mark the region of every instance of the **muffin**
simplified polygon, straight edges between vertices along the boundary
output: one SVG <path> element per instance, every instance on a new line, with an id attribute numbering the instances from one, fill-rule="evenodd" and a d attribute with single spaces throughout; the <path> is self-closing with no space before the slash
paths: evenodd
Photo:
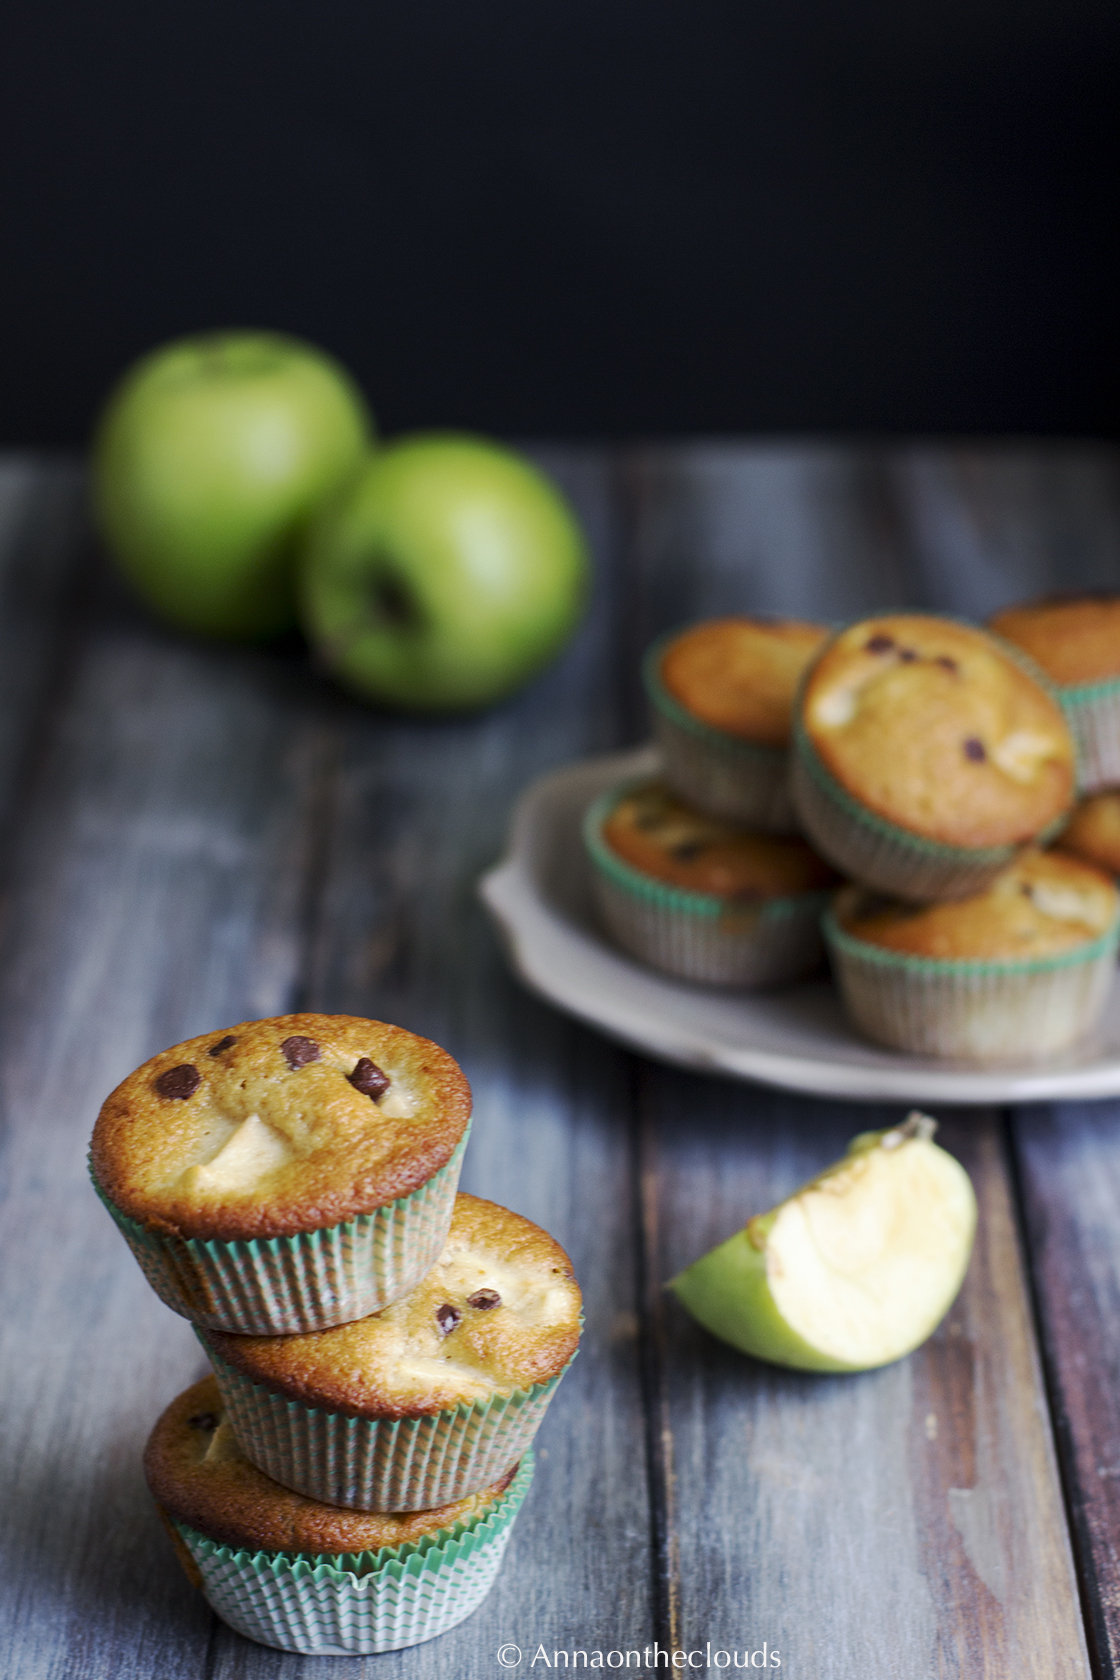
<path id="1" fill-rule="evenodd" d="M 644 678 L 667 782 L 681 797 L 700 810 L 749 827 L 771 832 L 794 832 L 798 827 L 788 791 L 791 708 L 803 671 L 829 632 L 823 627 L 798 621 L 737 618 L 708 621 L 662 639 L 649 650 L 644 665 Z"/>
<path id="2" fill-rule="evenodd" d="M 1120 790 L 1113 789 L 1089 796 L 1078 803 L 1071 818 L 1055 843 L 1055 849 L 1069 853 L 1115 876 L 1120 876 Z"/>
<path id="3" fill-rule="evenodd" d="M 434 1264 L 447 1235 L 470 1119 L 470 1089 L 456 1062 L 433 1043 L 391 1025 L 344 1016 L 302 1014 L 246 1023 L 185 1042 L 151 1059 L 119 1085 L 102 1106 L 91 1142 L 91 1170 L 95 1186 L 161 1299 L 198 1325 L 250 1334 L 290 1333 L 324 1328 L 372 1313 L 404 1293 Z"/>
<path id="4" fill-rule="evenodd" d="M 1043 1060 L 1072 1045 L 1098 1022 L 1108 998 L 1120 929 L 1120 893 L 1100 871 L 1060 853 L 1027 850 L 982 893 L 964 901 L 918 906 L 884 898 L 864 888 L 844 888 L 825 918 L 825 932 L 843 1000 L 855 1025 L 871 1039 L 914 1054 L 984 1063 Z"/>
<path id="5" fill-rule="evenodd" d="M 1007 608 L 991 620 L 991 630 L 1025 650 L 1056 686 L 1058 698 L 1065 711 L 1078 745 L 1081 790 L 1089 793 L 1120 782 L 1120 596 L 1103 594 L 1042 600 Z"/>
<path id="6" fill-rule="evenodd" d="M 688 807 L 661 782 L 644 780 L 612 789 L 592 806 L 585 819 L 584 836 L 593 867 L 593 882 L 602 919 L 614 940 L 632 956 L 682 978 L 712 984 L 764 987 L 790 982 L 811 971 L 821 960 L 820 915 L 839 877 L 798 837 L 746 832 Z"/>
<path id="7" fill-rule="evenodd" d="M 493 1483 L 524 1455 L 579 1344 L 581 1296 L 565 1251 L 541 1228 L 495 1203 L 459 1194 L 445 1247 L 431 1271 L 408 1295 L 362 1321 L 306 1336 L 254 1338 L 211 1332 L 199 1333 L 215 1369 L 232 1425 L 246 1457 L 275 1480 L 317 1500 L 344 1507 L 397 1511 L 442 1505 Z"/>
<path id="8" fill-rule="evenodd" d="M 412 1645 L 442 1633 L 467 1617 L 490 1590 L 532 1475 L 531 1455 L 476 1494 L 431 1510 L 406 1515 L 341 1511 L 277 1486 L 244 1458 L 226 1419 L 218 1386 L 211 1376 L 181 1394 L 160 1417 L 145 1448 L 144 1467 L 149 1485 L 183 1568 L 220 1617 L 241 1634 L 272 1647 L 307 1654 L 368 1654 Z"/>
<path id="9" fill-rule="evenodd" d="M 1026 844 L 1051 837 L 1063 821 L 1075 794 L 1075 747 L 1061 709 L 1022 654 L 1001 645 L 981 630 L 946 619 L 908 614 L 869 619 L 846 628 L 827 644 L 806 674 L 796 712 L 793 787 L 798 813 L 812 843 L 849 877 L 885 892 L 919 902 L 968 897 L 984 889 Z"/>

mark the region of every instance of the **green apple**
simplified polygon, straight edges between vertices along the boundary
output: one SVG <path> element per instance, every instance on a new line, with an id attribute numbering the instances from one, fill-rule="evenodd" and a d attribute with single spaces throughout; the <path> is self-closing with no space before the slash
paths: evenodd
<path id="1" fill-rule="evenodd" d="M 258 640 L 289 628 L 296 622 L 294 559 L 312 513 L 359 465 L 368 451 L 372 425 L 364 401 L 348 374 L 320 349 L 292 338 L 261 332 L 223 332 L 179 340 L 149 353 L 126 373 L 107 401 L 94 437 L 93 480 L 96 515 L 105 543 L 123 572 L 157 613 L 186 629 L 228 638 Z"/>
<path id="2" fill-rule="evenodd" d="M 931 1334 L 956 1298 L 968 1265 L 976 1223 L 976 1202 L 969 1176 L 956 1160 L 932 1141 L 936 1122 L 915 1113 L 899 1127 L 857 1135 L 844 1156 L 771 1211 L 761 1215 L 672 1280 L 669 1286 L 704 1327 L 739 1349 L 771 1363 L 810 1371 L 853 1372 L 892 1362 L 913 1350 Z"/>
<path id="3" fill-rule="evenodd" d="M 315 524 L 302 570 L 303 626 L 328 667 L 346 686 L 365 697 L 411 710 L 442 711 L 483 706 L 512 691 L 552 656 L 568 637 L 583 609 L 588 579 L 587 551 L 579 525 L 557 488 L 526 459 L 489 441 L 468 436 L 433 434 L 407 438 L 379 452 Z"/>

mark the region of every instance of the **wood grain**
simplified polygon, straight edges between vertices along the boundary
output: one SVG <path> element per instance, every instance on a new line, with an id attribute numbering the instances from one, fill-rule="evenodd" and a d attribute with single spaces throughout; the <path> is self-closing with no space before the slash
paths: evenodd
<path id="1" fill-rule="evenodd" d="M 1074 1541 L 1097 1672 L 1108 1677 L 1120 1671 L 1120 1240 L 1116 1214 L 1120 1203 L 1120 1103 L 1105 1103 L 1030 1108 L 1015 1116 L 1014 1133 L 1022 1179 L 1027 1231 L 1055 1424 L 1066 1483 Z"/>
<path id="2" fill-rule="evenodd" d="M 153 1297 L 85 1181 L 85 1144 L 100 1097 L 147 1054 L 190 1034 L 299 1006 L 375 1013 L 436 1037 L 462 1059 L 477 1094 L 465 1185 L 539 1219 L 569 1247 L 587 1294 L 586 1344 L 545 1423 L 536 1482 L 493 1595 L 467 1624 L 433 1645 L 378 1659 L 384 1677 L 492 1676 L 503 1641 L 532 1649 L 779 1646 L 786 1670 L 814 1677 L 1085 1673 L 1079 1611 L 1000 1122 L 990 1114 L 953 1118 L 945 1133 L 974 1173 L 985 1209 L 981 1240 L 960 1306 L 918 1357 L 878 1374 L 814 1381 L 754 1367 L 705 1337 L 661 1292 L 665 1277 L 838 1152 L 851 1132 L 884 1116 L 683 1075 L 630 1057 L 525 995 L 509 976 L 475 898 L 476 876 L 498 854 L 513 798 L 541 769 L 645 735 L 636 660 L 652 634 L 693 615 L 752 607 L 835 619 L 906 601 L 968 612 L 1066 580 L 1105 582 L 1117 556 L 1116 455 L 1093 449 L 956 450 L 770 444 L 539 452 L 575 497 L 600 566 L 592 614 L 563 660 L 516 699 L 481 718 L 424 723 L 375 714 L 318 680 L 296 650 L 257 653 L 207 646 L 157 629 L 92 564 L 78 471 L 68 462 L 0 465 L 0 854 L 5 913 L 0 929 L 0 1646 L 12 1680 L 255 1680 L 370 1673 L 361 1660 L 285 1658 L 232 1636 L 187 1588 L 153 1518 L 137 1454 L 156 1413 L 203 1365 L 191 1332 Z M 1087 1603 L 1104 1674 L 1115 1632 L 1113 1361 L 1117 1269 L 1107 1217 L 1116 1177 L 1103 1111 L 1071 1110 L 1018 1122 L 1039 1300 Z"/>
<path id="3" fill-rule="evenodd" d="M 1085 1674 L 1086 1648 L 1032 1324 L 1030 1294 L 1014 1235 L 1012 1186 L 995 1116 L 954 1121 L 948 1132 L 975 1176 L 984 1214 L 968 1288 L 936 1337 L 907 1362 L 860 1378 L 815 1380 L 768 1370 L 714 1344 L 657 1294 L 657 1285 L 841 1152 L 848 1136 L 891 1115 L 722 1086 L 648 1066 L 639 1075 L 652 1420 L 664 1606 L 682 1646 L 777 1647 L 796 1670 L 843 1680 L 860 1675 Z M 956 612 L 992 610 L 999 585 L 1026 594 L 1057 585 L 1076 551 L 1082 582 L 1098 581 L 1115 548 L 1115 532 L 1104 516 L 1116 484 L 1114 455 L 1017 450 L 849 450 L 778 444 L 745 453 L 714 445 L 644 453 L 628 459 L 630 569 L 642 580 L 643 629 L 650 634 L 678 621 L 739 609 L 842 619 L 900 603 Z M 1091 493 L 1095 516 L 1082 517 L 1081 500 Z"/>
<path id="4" fill-rule="evenodd" d="M 855 1377 L 815 1377 L 764 1367 L 707 1336 L 671 1297 L 662 1301 L 663 1381 L 671 1427 L 679 1559 L 681 1644 L 778 1649 L 785 1669 L 836 1680 L 872 1674 L 907 1680 L 932 1676 L 1083 1676 L 1087 1671 L 1078 1605 L 997 1116 L 968 1113 L 943 1117 L 941 1139 L 970 1170 L 981 1207 L 978 1243 L 962 1295 L 930 1342 L 904 1362 Z M 837 1156 L 855 1132 L 899 1118 L 899 1112 L 821 1104 L 650 1069 L 643 1082 L 648 1172 L 659 1187 L 658 1270 L 665 1280 Z"/>

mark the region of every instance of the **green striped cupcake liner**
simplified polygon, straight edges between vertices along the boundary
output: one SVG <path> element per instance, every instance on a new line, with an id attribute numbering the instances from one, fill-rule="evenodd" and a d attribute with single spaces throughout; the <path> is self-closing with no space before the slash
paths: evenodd
<path id="1" fill-rule="evenodd" d="M 1036 1062 L 1058 1054 L 1092 1030 L 1103 1013 L 1111 989 L 1120 934 L 1120 918 L 1106 934 L 1076 950 L 1031 960 L 952 960 L 920 957 L 885 949 L 846 932 L 830 909 L 822 923 L 834 971 L 848 1015 L 868 1039 L 911 1054 L 981 1064 Z"/>
<path id="2" fill-rule="evenodd" d="M 823 765 L 803 726 L 800 694 L 795 709 L 792 792 L 800 820 L 813 845 L 848 878 L 898 898 L 925 903 L 965 898 L 982 892 L 1015 858 L 1027 842 L 993 847 L 966 847 L 924 838 L 869 810 L 844 788 Z M 1056 702 L 1058 693 L 1043 672 L 1019 649 L 987 634 Z M 1057 836 L 1070 814 L 1066 810 L 1029 842 L 1042 845 Z M 832 645 L 831 637 L 819 657 Z"/>
<path id="3" fill-rule="evenodd" d="M 400 1547 L 339 1557 L 236 1550 L 213 1541 L 184 1524 L 173 1524 L 202 1576 L 202 1590 L 213 1609 L 232 1629 L 261 1644 L 306 1655 L 365 1655 L 401 1649 L 437 1637 L 469 1616 L 487 1595 L 497 1575 L 515 1519 L 533 1478 L 533 1458 L 528 1453 L 506 1492 L 481 1516 Z"/>
<path id="4" fill-rule="evenodd" d="M 645 653 L 642 670 L 656 740 L 662 755 L 665 781 L 679 796 L 698 809 L 749 828 L 776 833 L 800 832 L 789 789 L 790 752 L 787 748 L 751 742 L 708 724 L 689 713 L 665 687 L 660 674 L 662 655 L 679 634 L 678 630 L 659 639 Z"/>
<path id="5" fill-rule="evenodd" d="M 204 1336 L 200 1336 L 214 1369 L 231 1427 L 245 1456 L 273 1480 L 316 1501 L 346 1508 L 395 1512 L 431 1509 L 479 1491 L 497 1480 L 526 1453 L 565 1371 L 546 1382 L 471 1404 L 466 1403 L 429 1415 L 396 1420 L 354 1417 L 291 1400 L 242 1375 L 217 1356 Z"/>
<path id="6" fill-rule="evenodd" d="M 820 966 L 824 953 L 819 921 L 831 893 L 819 891 L 748 903 L 661 883 L 629 865 L 610 849 L 602 835 L 603 825 L 620 800 L 649 779 L 639 778 L 612 788 L 595 801 L 586 814 L 583 827 L 584 841 L 593 865 L 593 885 L 602 921 L 617 944 L 642 961 L 685 980 L 756 989 L 791 983 Z"/>
<path id="7" fill-rule="evenodd" d="M 407 1293 L 433 1266 L 447 1240 L 470 1124 L 448 1162 L 416 1191 L 350 1221 L 293 1236 L 233 1241 L 186 1239 L 150 1229 L 123 1213 L 102 1190 L 90 1168 L 95 1190 L 113 1218 L 155 1292 L 165 1304 L 200 1327 L 256 1335 L 299 1333 L 324 1329 L 369 1315 Z"/>
<path id="8" fill-rule="evenodd" d="M 1055 691 L 1076 740 L 1079 758 L 1079 786 L 1081 793 L 1087 794 L 1120 785 L 1120 677 L 1092 684 L 1058 687 Z"/>

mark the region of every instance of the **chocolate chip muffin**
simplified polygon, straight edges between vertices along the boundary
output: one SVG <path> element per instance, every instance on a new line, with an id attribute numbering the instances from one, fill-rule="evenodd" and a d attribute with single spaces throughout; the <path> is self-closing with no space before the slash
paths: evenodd
<path id="1" fill-rule="evenodd" d="M 915 901 L 969 896 L 980 890 L 1011 862 L 1018 849 L 1057 830 L 1072 802 L 1075 782 L 1075 748 L 1061 709 L 1026 661 L 980 630 L 946 619 L 908 613 L 863 621 L 835 635 L 810 667 L 800 697 L 795 735 L 794 797 L 806 832 L 820 851 L 853 879 Z"/>
<path id="2" fill-rule="evenodd" d="M 1024 650 L 1052 680 L 1078 744 L 1080 785 L 1086 793 L 1120 783 L 1120 596 L 1113 594 L 1050 598 L 1007 608 L 992 619 L 991 630 Z"/>
<path id="3" fill-rule="evenodd" d="M 247 1456 L 276 1480 L 323 1502 L 359 1508 L 405 1511 L 440 1504 L 487 1485 L 524 1454 L 579 1340 L 581 1297 L 567 1256 L 553 1238 L 526 1219 L 489 1201 L 459 1194 L 446 1244 L 430 1272 L 407 1295 L 371 1317 L 314 1335 L 260 1338 L 203 1333 L 237 1435 Z"/>
<path id="4" fill-rule="evenodd" d="M 662 640 L 647 655 L 644 671 L 656 737 L 661 748 L 667 782 L 694 807 L 749 827 L 774 832 L 791 832 L 797 827 L 787 788 L 792 705 L 804 669 L 828 633 L 824 627 L 799 621 L 737 617 L 704 622 Z"/>
<path id="5" fill-rule="evenodd" d="M 469 1615 L 491 1586 L 532 1473 L 530 1459 L 511 1466 L 487 1488 L 438 1508 L 405 1514 L 347 1511 L 321 1504 L 272 1482 L 243 1456 L 228 1422 L 217 1383 L 211 1376 L 180 1395 L 160 1417 L 146 1447 L 144 1465 L 149 1485 L 189 1579 L 203 1591 L 216 1612 L 236 1630 L 269 1646 L 312 1654 L 360 1654 L 397 1649 L 437 1635 Z"/>
<path id="6" fill-rule="evenodd" d="M 1068 853 L 1098 867 L 1115 877 L 1120 877 L 1120 790 L 1113 789 L 1092 795 L 1080 801 L 1055 844 L 1055 849 Z"/>
<path id="7" fill-rule="evenodd" d="M 844 1002 L 855 1024 L 871 1038 L 911 1053 L 979 1062 L 1035 1061 L 1059 1052 L 1083 1037 L 1097 1023 L 1108 999 L 1120 929 L 1120 893 L 1103 873 L 1061 853 L 1027 850 L 982 893 L 966 900 L 917 907 L 855 886 L 841 891 L 825 920 L 825 931 Z"/>
<path id="8" fill-rule="evenodd" d="M 456 1062 L 436 1045 L 394 1026 L 351 1017 L 301 1014 L 242 1024 L 174 1046 L 133 1072 L 105 1101 L 92 1135 L 91 1168 L 96 1186 L 162 1299 L 195 1322 L 249 1333 L 294 1332 L 357 1318 L 405 1292 L 430 1266 L 445 1239 L 470 1117 L 470 1090 Z"/>
<path id="9" fill-rule="evenodd" d="M 823 954 L 819 930 L 820 913 L 839 877 L 800 837 L 750 832 L 690 808 L 661 781 L 643 781 L 610 791 L 591 810 L 584 828 L 601 916 L 613 939 L 632 955 L 685 979 L 758 987 L 786 983 L 817 967 Z"/>

